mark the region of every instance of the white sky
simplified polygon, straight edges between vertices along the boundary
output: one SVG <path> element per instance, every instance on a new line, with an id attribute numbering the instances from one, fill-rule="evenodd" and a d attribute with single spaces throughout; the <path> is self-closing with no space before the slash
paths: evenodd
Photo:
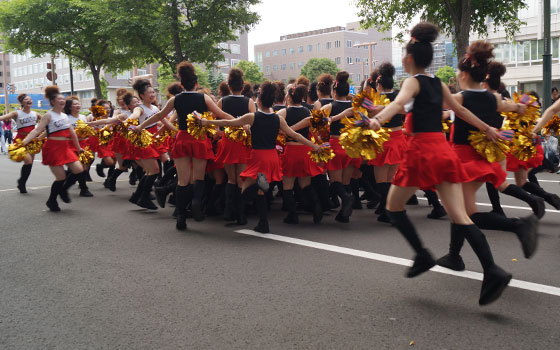
<path id="1" fill-rule="evenodd" d="M 261 20 L 249 34 L 248 38 L 249 44 L 249 60 L 253 61 L 254 51 L 254 45 L 276 41 L 283 35 L 336 26 L 344 26 L 349 22 L 357 21 L 359 18 L 357 14 L 358 10 L 353 0 L 261 0 L 263 1 L 252 9 L 260 14 Z"/>

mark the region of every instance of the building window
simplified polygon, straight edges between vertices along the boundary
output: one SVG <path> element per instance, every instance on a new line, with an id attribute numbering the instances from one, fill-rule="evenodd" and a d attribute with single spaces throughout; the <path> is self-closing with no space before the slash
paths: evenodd
<path id="1" fill-rule="evenodd" d="M 286 54 L 286 49 L 281 49 L 280 51 L 280 55 L 283 56 L 287 55 Z"/>
<path id="2" fill-rule="evenodd" d="M 239 59 L 231 59 L 231 62 L 230 60 L 231 67 L 233 67 L 237 65 L 240 61 Z"/>
<path id="3" fill-rule="evenodd" d="M 352 46 L 352 40 L 347 40 L 346 42 L 346 46 L 347 48 L 351 48 Z"/>
<path id="4" fill-rule="evenodd" d="M 341 62 L 341 57 L 336 57 L 335 59 L 335 63 L 338 64 L 342 63 Z"/>
<path id="5" fill-rule="evenodd" d="M 278 71 L 278 66 L 277 65 L 273 65 L 273 71 Z"/>
<path id="6" fill-rule="evenodd" d="M 300 61 L 299 63 L 298 61 L 298 67 L 300 68 L 304 66 L 304 62 Z"/>
<path id="7" fill-rule="evenodd" d="M 364 58 L 364 66 L 368 66 L 368 58 Z"/>
<path id="8" fill-rule="evenodd" d="M 321 49 L 321 44 L 319 43 L 317 44 L 316 45 L 316 51 L 320 51 Z"/>
<path id="9" fill-rule="evenodd" d="M 347 60 L 347 64 L 353 64 L 352 57 L 349 57 L 348 55 L 346 62 Z"/>
<path id="10" fill-rule="evenodd" d="M 234 54 L 240 54 L 240 45 L 238 44 L 232 44 L 230 45 L 231 53 Z"/>
<path id="11" fill-rule="evenodd" d="M 312 51 L 313 47 L 312 45 L 307 45 L 307 51 L 310 52 Z"/>
<path id="12" fill-rule="evenodd" d="M 339 48 L 341 44 L 339 40 L 336 40 L 334 43 L 335 48 Z"/>
<path id="13" fill-rule="evenodd" d="M 282 64 L 281 66 L 281 70 L 286 70 L 286 64 Z"/>
<path id="14" fill-rule="evenodd" d="M 266 51 L 265 53 L 265 57 L 270 57 L 270 51 Z"/>
<path id="15" fill-rule="evenodd" d="M 272 55 L 273 56 L 278 56 L 278 50 L 273 50 Z"/>
<path id="16" fill-rule="evenodd" d="M 354 45 L 359 45 L 360 43 L 361 42 L 356 40 L 354 43 Z"/>
<path id="17" fill-rule="evenodd" d="M 361 81 L 361 74 L 357 74 L 356 77 L 357 77 L 356 81 L 359 82 Z"/>
<path id="18" fill-rule="evenodd" d="M 355 58 L 355 63 L 360 63 L 361 61 L 362 60 L 358 57 Z"/>
<path id="19" fill-rule="evenodd" d="M 295 49 L 294 48 L 290 48 L 289 51 L 290 54 L 294 54 L 295 53 Z"/>
<path id="20" fill-rule="evenodd" d="M 331 42 L 327 42 L 326 45 L 326 49 L 330 49 L 331 47 Z"/>
<path id="21" fill-rule="evenodd" d="M 219 47 L 222 49 L 227 50 L 229 47 L 227 43 L 219 43 Z"/>
<path id="22" fill-rule="evenodd" d="M 295 68 L 295 63 L 290 63 L 290 70 L 294 70 Z"/>
<path id="23" fill-rule="evenodd" d="M 267 74 L 270 70 L 270 67 L 271 66 L 267 65 L 265 67 L 265 71 Z"/>
<path id="24" fill-rule="evenodd" d="M 301 53 L 304 51 L 303 48 L 303 46 L 298 46 L 298 52 Z"/>

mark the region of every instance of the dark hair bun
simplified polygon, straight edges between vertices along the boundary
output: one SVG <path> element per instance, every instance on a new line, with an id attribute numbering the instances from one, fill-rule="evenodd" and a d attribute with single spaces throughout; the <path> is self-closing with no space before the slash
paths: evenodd
<path id="1" fill-rule="evenodd" d="M 183 88 L 180 83 L 176 82 L 169 84 L 166 89 L 169 95 L 174 96 L 182 92 L 183 90 Z"/>
<path id="2" fill-rule="evenodd" d="M 503 63 L 495 61 L 491 61 L 488 66 L 488 74 L 491 78 L 493 77 L 497 77 L 498 79 L 506 74 L 506 67 Z"/>
<path id="3" fill-rule="evenodd" d="M 116 90 L 116 94 L 117 98 L 121 98 L 122 96 L 128 92 L 129 91 L 125 88 L 119 88 Z"/>
<path id="4" fill-rule="evenodd" d="M 139 79 L 135 81 L 132 87 L 135 90 L 139 93 L 137 94 L 144 94 L 148 87 L 151 87 L 151 84 L 149 80 L 145 79 Z"/>
<path id="5" fill-rule="evenodd" d="M 493 51 L 494 47 L 489 43 L 485 41 L 479 40 L 470 44 L 467 50 L 467 54 L 479 64 L 487 65 L 489 59 L 494 57 Z"/>
<path id="6" fill-rule="evenodd" d="M 244 74 L 243 71 L 238 68 L 233 67 L 229 72 L 228 79 L 227 83 L 232 91 L 237 92 L 242 90 L 244 86 L 244 82 L 243 78 Z"/>
<path id="7" fill-rule="evenodd" d="M 276 98 L 277 92 L 277 86 L 269 81 L 265 81 L 262 85 L 261 83 L 260 90 L 259 99 L 263 108 L 271 108 L 274 103 Z"/>
<path id="8" fill-rule="evenodd" d="M 389 62 L 385 62 L 380 65 L 378 69 L 379 69 L 379 75 L 384 76 L 391 77 L 395 75 L 395 70 L 394 66 L 390 63 Z"/>
<path id="9" fill-rule="evenodd" d="M 324 74 L 322 74 L 318 77 L 317 90 L 322 93 L 320 94 L 326 95 L 330 95 L 331 93 L 332 85 L 334 81 L 334 79 L 332 75 L 327 73 Z"/>
<path id="10" fill-rule="evenodd" d="M 195 70 L 194 66 L 190 62 L 186 61 L 181 61 L 177 66 L 177 74 L 180 78 L 181 83 L 186 90 L 190 91 L 194 89 L 198 80 Z"/>
<path id="11" fill-rule="evenodd" d="M 44 94 L 46 98 L 50 101 L 52 101 L 60 92 L 59 88 L 56 86 L 47 86 L 44 90 Z"/>
<path id="12" fill-rule="evenodd" d="M 123 100 L 123 101 L 127 106 L 130 105 L 130 104 L 135 96 L 130 92 L 128 92 L 122 96 Z"/>
<path id="13" fill-rule="evenodd" d="M 336 81 L 340 84 L 342 84 L 347 83 L 347 82 L 349 78 L 349 73 L 345 71 L 340 71 L 342 72 L 338 72 L 336 76 Z"/>
<path id="14" fill-rule="evenodd" d="M 417 41 L 423 43 L 430 43 L 434 42 L 437 38 L 439 34 L 438 29 L 432 23 L 426 22 L 421 22 L 414 26 L 410 32 L 411 38 L 413 38 Z"/>

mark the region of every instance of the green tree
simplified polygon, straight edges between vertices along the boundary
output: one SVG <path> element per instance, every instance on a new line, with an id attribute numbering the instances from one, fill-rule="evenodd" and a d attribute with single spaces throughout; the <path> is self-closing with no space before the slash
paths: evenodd
<path id="1" fill-rule="evenodd" d="M 128 50 L 119 43 L 121 33 L 110 30 L 111 24 L 116 21 L 113 15 L 112 6 L 113 0 L 98 0 L 94 1 L 82 0 L 13 0 L 0 2 L 0 27 L 1 37 L 4 41 L 7 49 L 13 52 L 22 53 L 29 49 L 33 55 L 40 56 L 60 53 L 72 58 L 73 63 L 79 68 L 89 68 L 94 81 L 96 96 L 100 98 L 103 94 L 100 76 L 103 70 L 114 72 L 126 70 L 132 68 L 134 62 L 139 63 L 144 62 L 139 52 L 132 49 Z"/>
<path id="2" fill-rule="evenodd" d="M 225 80 L 225 78 L 223 74 L 219 69 L 216 74 L 215 70 L 211 68 L 209 70 L 208 68 L 207 78 L 210 90 L 211 90 L 213 94 L 217 94 L 217 92 L 219 84 Z"/>
<path id="3" fill-rule="evenodd" d="M 438 69 L 435 75 L 443 82 L 446 84 L 449 84 L 449 79 L 456 76 L 456 72 L 452 67 L 448 66 L 443 66 Z"/>
<path id="4" fill-rule="evenodd" d="M 508 37 L 513 37 L 523 23 L 518 16 L 518 11 L 526 6 L 525 0 L 445 0 L 441 1 L 427 0 L 356 0 L 362 25 L 367 28 L 373 27 L 382 32 L 390 31 L 395 26 L 403 30 L 410 29 L 411 21 L 419 14 L 426 20 L 436 24 L 442 32 L 452 37 L 456 45 L 458 57 L 463 57 L 469 42 L 469 32 L 475 32 L 484 37 L 488 32 L 488 18 L 497 26 L 503 27 Z M 402 38 L 404 32 L 399 32 L 396 38 Z"/>
<path id="5" fill-rule="evenodd" d="M 114 0 L 112 8 L 120 20 L 110 25 L 113 30 L 117 30 L 120 34 L 122 45 L 137 50 L 153 61 L 174 67 L 183 60 L 210 65 L 224 59 L 223 53 L 227 51 L 220 47 L 219 43 L 237 39 L 236 30 L 248 32 L 259 20 L 258 13 L 251 11 L 252 5 L 258 4 L 261 0 Z"/>
<path id="6" fill-rule="evenodd" d="M 328 73 L 335 76 L 340 70 L 334 61 L 330 59 L 326 58 L 312 58 L 301 68 L 301 75 L 303 75 L 312 81 L 316 81 L 318 76 L 324 73 Z"/>
<path id="7" fill-rule="evenodd" d="M 245 60 L 241 60 L 235 67 L 241 69 L 244 73 L 244 81 L 254 84 L 261 84 L 264 80 L 264 74 L 260 70 L 257 64 L 253 62 L 250 62 Z"/>
<path id="8" fill-rule="evenodd" d="M 101 77 L 101 92 L 102 90 L 101 98 L 103 99 L 107 99 L 108 97 L 108 81 L 103 77 Z"/>

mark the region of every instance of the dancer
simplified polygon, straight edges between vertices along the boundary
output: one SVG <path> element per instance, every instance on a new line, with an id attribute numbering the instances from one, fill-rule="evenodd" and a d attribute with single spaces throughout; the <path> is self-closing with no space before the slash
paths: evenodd
<path id="1" fill-rule="evenodd" d="M 214 157 L 210 138 L 206 137 L 202 140 L 198 140 L 187 132 L 187 116 L 195 111 L 199 113 L 210 112 L 216 117 L 224 119 L 233 119 L 233 117 L 219 109 L 210 96 L 197 92 L 198 79 L 193 66 L 190 62 L 184 61 L 177 66 L 177 73 L 186 91 L 171 98 L 163 109 L 141 123 L 136 129 L 139 133 L 146 126 L 161 120 L 174 109 L 177 113 L 179 128 L 171 153 L 177 171 L 178 183 L 176 190 L 177 220 L 176 229 L 181 230 L 186 230 L 186 207 L 190 196 L 192 200 L 191 208 L 193 217 L 197 221 L 202 221 L 204 217 L 202 210 L 202 201 L 205 185 L 204 180 L 207 160 Z M 189 188 L 192 179 L 195 183 Z"/>
<path id="2" fill-rule="evenodd" d="M 432 42 L 438 37 L 438 31 L 435 26 L 429 23 L 420 23 L 411 29 L 411 39 L 406 47 L 406 54 L 403 58 L 403 66 L 412 77 L 406 79 L 397 98 L 371 121 L 371 127 L 375 130 L 380 129 L 382 124 L 400 112 L 407 104 L 412 105 L 412 113 L 409 125 L 413 136 L 389 192 L 386 209 L 391 222 L 400 232 L 416 252 L 413 266 L 407 272 L 407 277 L 415 277 L 428 270 L 436 264 L 431 255 L 424 247 L 404 208 L 407 201 L 418 188 L 436 188 L 452 222 L 451 231 L 465 236 L 477 255 L 483 267 L 484 275 L 479 304 L 484 305 L 497 300 L 513 277 L 495 264 L 489 245 L 484 235 L 473 223 L 466 212 L 461 183 L 469 179 L 462 166 L 461 162 L 451 148 L 442 131 L 441 119 L 443 102 L 454 110 L 456 115 L 484 131 L 489 139 L 494 140 L 499 137 L 496 130 L 480 120 L 464 107 L 458 104 L 447 88 L 437 77 L 426 74 L 425 70 L 431 63 L 433 56 Z"/>
<path id="3" fill-rule="evenodd" d="M 102 161 L 96 165 L 96 171 L 99 177 L 106 178 L 105 174 L 103 170 L 108 167 L 108 176 L 110 177 L 114 171 L 115 165 L 115 155 L 113 151 L 113 138 L 106 144 L 102 145 L 98 142 L 95 148 L 97 155 Z M 100 106 L 104 108 L 105 112 L 105 116 L 104 119 L 111 119 L 113 116 L 113 111 L 111 107 L 109 102 L 103 99 L 98 99 L 95 106 Z M 107 181 L 104 181 L 104 185 L 107 189 Z"/>
<path id="4" fill-rule="evenodd" d="M 237 223 L 246 225 L 247 221 L 244 210 L 246 203 L 256 198 L 256 205 L 260 220 L 254 230 L 261 233 L 269 233 L 268 214 L 268 207 L 264 194 L 269 190 L 269 181 L 282 181 L 282 173 L 279 158 L 276 149 L 276 139 L 280 130 L 289 137 L 317 151 L 319 147 L 290 128 L 284 119 L 278 117 L 272 108 L 275 99 L 278 95 L 277 87 L 268 81 L 261 84 L 258 101 L 259 111 L 247 114 L 234 120 L 202 120 L 202 125 L 235 126 L 251 125 L 252 145 L 253 150 L 246 170 L 240 175 L 243 180 L 243 186 L 240 207 L 243 213 Z"/>
<path id="5" fill-rule="evenodd" d="M 296 209 L 296 202 L 294 194 L 294 186 L 296 179 L 301 190 L 304 207 L 313 209 L 313 223 L 319 223 L 322 218 L 322 209 L 315 190 L 311 184 L 311 177 L 319 175 L 323 173 L 323 169 L 310 159 L 308 153 L 311 148 L 291 138 L 287 138 L 285 151 L 281 159 L 283 176 L 283 197 L 285 206 L 288 211 L 288 215 L 284 218 L 284 222 L 290 224 L 295 224 L 299 223 L 298 215 Z M 288 107 L 278 112 L 278 116 L 286 122 L 290 127 L 309 117 L 310 113 L 309 109 L 302 104 L 307 94 L 307 87 L 304 85 L 293 85 L 288 88 L 287 101 Z M 309 128 L 308 127 L 296 131 L 305 138 L 309 140 Z"/>
<path id="6" fill-rule="evenodd" d="M 15 141 L 24 139 L 35 127 L 42 116 L 31 110 L 33 102 L 31 96 L 24 94 L 20 94 L 17 98 L 21 106 L 20 110 L 13 111 L 5 115 L 0 117 L 0 121 L 4 121 L 12 119 L 15 120 L 17 127 L 17 136 L 15 137 Z M 27 194 L 26 184 L 31 172 L 35 155 L 26 154 L 23 160 L 23 165 L 20 172 L 20 177 L 17 181 L 17 188 L 21 194 Z"/>
<path id="7" fill-rule="evenodd" d="M 44 165 L 48 165 L 56 180 L 52 183 L 50 195 L 46 204 L 50 211 L 56 212 L 61 211 L 57 201 L 58 195 L 66 204 L 71 201 L 66 188 L 64 188 L 64 183 L 66 179 L 66 172 L 63 165 L 67 165 L 72 173 L 81 177 L 85 177 L 85 173 L 70 141 L 79 153 L 83 151 L 68 117 L 63 111 L 66 101 L 65 97 L 60 92 L 58 86 L 49 86 L 45 88 L 45 96 L 49 101 L 52 107 L 41 119 L 37 127 L 30 132 L 22 141 L 23 145 L 26 145 L 39 135 L 45 128 L 47 132 L 47 139 L 43 145 L 42 156 Z"/>
<path id="8" fill-rule="evenodd" d="M 498 162 L 490 163 L 476 152 L 468 139 L 470 132 L 477 129 L 458 117 L 454 123 L 454 130 L 452 138 L 453 149 L 457 154 L 469 176 L 469 182 L 463 183 L 463 193 L 467 213 L 479 229 L 500 230 L 514 232 L 520 241 L 526 258 L 530 258 L 535 252 L 537 245 L 537 232 L 538 218 L 534 215 L 519 219 L 506 217 L 493 212 L 479 213 L 475 203 L 476 192 L 484 182 L 491 182 L 497 189 L 505 180 L 506 174 Z M 493 57 L 493 46 L 485 41 L 474 41 L 469 47 L 465 58 L 459 62 L 457 76 L 462 92 L 454 95 L 456 100 L 486 123 L 491 124 L 496 114 L 496 111 L 500 112 L 503 105 L 501 97 L 496 96 L 485 89 L 481 89 L 482 83 L 487 76 L 489 60 Z M 459 253 L 463 244 L 464 238 L 460 231 L 452 231 L 449 254 L 437 260 L 437 264 L 458 271 L 464 270 L 465 266 Z"/>

